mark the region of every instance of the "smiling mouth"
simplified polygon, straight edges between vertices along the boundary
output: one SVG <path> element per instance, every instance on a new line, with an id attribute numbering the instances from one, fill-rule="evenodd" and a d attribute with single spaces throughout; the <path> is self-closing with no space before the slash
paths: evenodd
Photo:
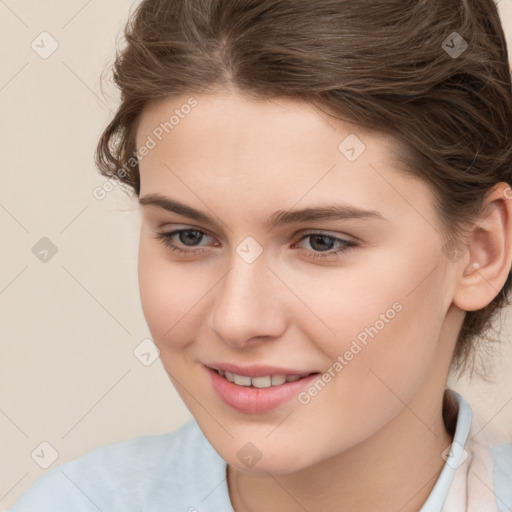
<path id="1" fill-rule="evenodd" d="M 299 375 L 300 374 L 289 374 L 291 375 L 278 374 L 256 377 L 251 377 L 242 375 L 238 375 L 227 371 L 213 369 L 215 372 L 230 382 L 240 386 L 260 388 L 267 388 L 280 386 L 288 382 L 294 382 L 314 374 L 319 373 L 317 372 Z"/>

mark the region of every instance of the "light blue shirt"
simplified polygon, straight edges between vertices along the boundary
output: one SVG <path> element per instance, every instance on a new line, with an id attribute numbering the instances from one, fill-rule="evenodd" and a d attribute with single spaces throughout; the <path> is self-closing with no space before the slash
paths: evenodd
<path id="1" fill-rule="evenodd" d="M 123 442 L 96 448 L 80 458 L 66 462 L 50 470 L 36 481 L 7 512 L 229 512 L 234 512 L 229 497 L 226 476 L 227 464 L 211 446 L 194 420 L 190 421 L 177 430 L 163 435 L 142 436 Z M 473 419 L 472 411 L 468 403 L 458 393 L 449 390 L 457 400 L 459 407 L 452 449 L 431 493 L 420 512 L 440 512 L 453 482 L 456 469 L 461 462 Z M 494 461 L 494 492 L 499 498 L 493 506 L 500 512 L 512 512 L 512 444 L 489 447 Z"/>

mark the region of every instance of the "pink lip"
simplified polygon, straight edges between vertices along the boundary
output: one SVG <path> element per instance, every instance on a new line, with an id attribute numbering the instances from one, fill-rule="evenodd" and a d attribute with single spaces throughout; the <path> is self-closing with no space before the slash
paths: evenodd
<path id="1" fill-rule="evenodd" d="M 266 388 L 257 388 L 249 386 L 240 386 L 228 381 L 214 370 L 208 367 L 205 367 L 210 376 L 213 388 L 224 402 L 231 407 L 241 412 L 251 414 L 263 413 L 276 408 L 285 402 L 296 396 L 305 387 L 309 386 L 312 381 L 318 377 L 318 374 L 313 374 L 293 382 L 287 382 L 279 386 L 275 386 Z M 291 374 L 289 370 L 271 371 L 269 372 L 267 367 L 267 372 L 251 376 L 259 376 L 270 375 L 279 373 L 284 374 Z M 232 372 L 241 375 L 247 375 L 247 367 L 244 371 Z M 299 371 L 294 374 L 300 374 Z"/>

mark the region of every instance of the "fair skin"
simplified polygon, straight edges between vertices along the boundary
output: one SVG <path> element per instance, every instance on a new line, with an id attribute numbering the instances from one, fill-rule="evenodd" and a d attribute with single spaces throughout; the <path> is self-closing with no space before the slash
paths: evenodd
<path id="1" fill-rule="evenodd" d="M 166 371 L 210 443 L 228 464 L 229 496 L 236 512 L 285 511 L 418 511 L 428 496 L 445 462 L 441 455 L 453 439 L 443 424 L 441 409 L 453 348 L 466 311 L 484 308 L 504 285 L 512 260 L 511 207 L 502 182 L 485 198 L 489 209 L 467 240 L 469 250 L 454 262 L 441 251 L 446 241 L 433 205 L 430 187 L 397 171 L 391 140 L 330 117 L 304 102 L 288 99 L 256 101 L 238 93 L 228 91 L 194 95 L 199 104 L 140 161 L 141 199 L 155 193 L 207 214 L 212 221 L 199 221 L 152 204 L 143 204 L 139 256 L 139 283 L 144 314 Z M 328 384 L 305 405 L 294 398 L 267 412 L 244 413 L 224 403 L 213 389 L 205 364 L 217 361 L 243 365 L 274 365 L 325 373 L 360 334 L 397 303 L 402 306 Z M 381 217 L 316 220 L 268 227 L 273 212 L 325 206 L 345 202 L 358 208 L 377 211 Z M 141 147 L 155 128 L 193 95 L 188 94 L 148 106 L 143 113 L 137 132 L 137 147 Z M 367 148 L 355 161 L 349 161 L 337 147 L 350 134 L 356 134 Z M 256 240 L 263 252 L 250 264 L 237 253 L 237 247 L 249 236 Z M 256 446 L 262 458 L 249 469 L 236 455 L 249 442 Z M 176 254 L 154 234 L 189 229 L 185 236 L 173 235 L 172 242 L 188 254 Z M 335 255 L 340 243 L 305 235 L 317 233 L 358 244 Z M 314 257 L 329 252 L 329 258 Z"/>

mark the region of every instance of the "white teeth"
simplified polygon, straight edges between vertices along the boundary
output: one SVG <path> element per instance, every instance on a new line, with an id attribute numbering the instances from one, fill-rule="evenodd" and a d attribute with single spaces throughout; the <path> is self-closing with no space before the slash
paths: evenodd
<path id="1" fill-rule="evenodd" d="M 223 376 L 229 381 L 241 386 L 252 386 L 258 388 L 267 388 L 273 386 L 278 386 L 283 384 L 286 382 L 294 382 L 303 377 L 297 374 L 290 375 L 278 374 L 253 378 L 246 376 L 237 375 L 227 371 L 218 370 L 219 375 Z"/>
<path id="2" fill-rule="evenodd" d="M 270 376 L 265 376 L 263 377 L 255 377 L 251 379 L 252 383 L 253 386 L 259 388 L 266 388 L 271 387 L 272 383 L 272 380 Z"/>
<path id="3" fill-rule="evenodd" d="M 275 374 L 277 375 L 273 375 L 271 379 L 272 386 L 275 386 L 283 384 L 286 382 L 286 376 L 282 374 Z"/>
<path id="4" fill-rule="evenodd" d="M 251 377 L 246 376 L 242 376 L 234 374 L 234 383 L 238 385 L 245 386 L 251 386 Z"/>

